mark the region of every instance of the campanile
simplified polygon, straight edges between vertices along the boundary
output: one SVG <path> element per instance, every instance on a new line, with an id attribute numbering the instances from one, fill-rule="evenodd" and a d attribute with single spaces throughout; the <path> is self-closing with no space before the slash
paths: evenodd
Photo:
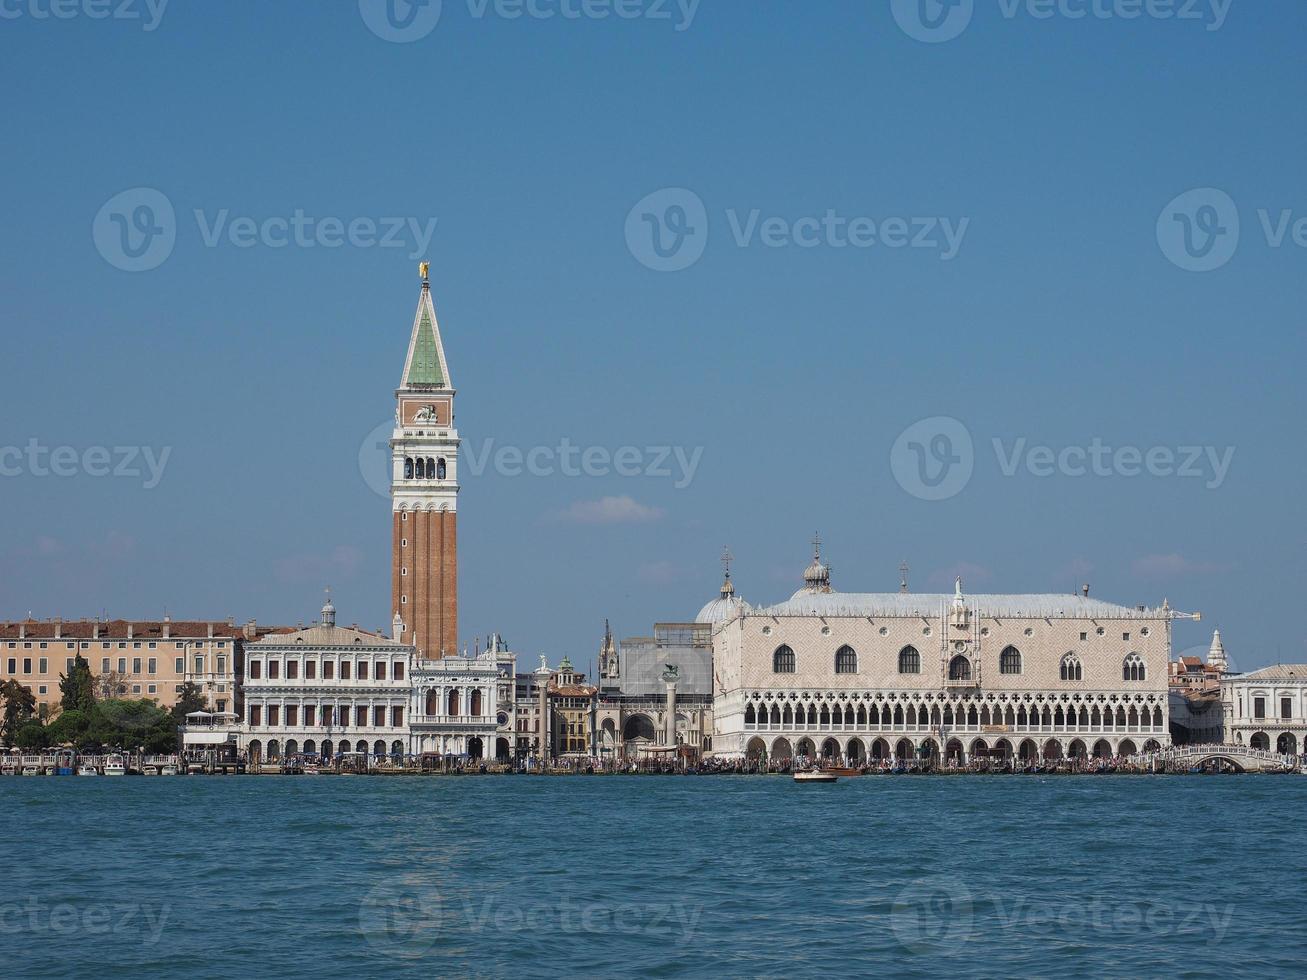
<path id="1" fill-rule="evenodd" d="M 454 423 L 453 407 L 454 393 L 430 292 L 428 262 L 420 264 L 421 290 L 400 386 L 396 391 L 397 407 L 392 441 L 392 614 L 397 625 L 402 624 L 402 642 L 414 644 L 423 658 L 434 659 L 457 654 L 457 456 L 459 440 Z"/>

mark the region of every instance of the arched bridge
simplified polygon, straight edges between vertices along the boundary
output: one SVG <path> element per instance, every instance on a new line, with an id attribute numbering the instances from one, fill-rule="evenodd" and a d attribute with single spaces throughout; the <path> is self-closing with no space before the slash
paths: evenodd
<path id="1" fill-rule="evenodd" d="M 1210 765 L 1246 772 L 1281 771 L 1298 766 L 1294 756 L 1232 744 L 1199 744 L 1197 745 L 1170 746 L 1155 752 L 1137 755 L 1133 758 L 1140 766 L 1157 768 L 1202 767 Z"/>

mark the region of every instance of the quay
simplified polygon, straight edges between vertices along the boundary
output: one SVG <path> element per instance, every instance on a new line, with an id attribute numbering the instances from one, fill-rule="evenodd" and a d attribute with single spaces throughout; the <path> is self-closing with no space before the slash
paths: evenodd
<path id="1" fill-rule="evenodd" d="M 540 765 L 534 758 L 523 766 L 450 756 L 375 756 L 351 751 L 332 758 L 300 756 L 263 760 L 209 750 L 166 755 L 123 752 L 84 754 L 69 749 L 40 753 L 11 752 L 0 756 L 0 776 L 115 775 L 318 775 L 419 776 L 450 775 L 601 776 L 640 775 L 723 776 L 731 775 L 788 776 L 796 772 L 830 769 L 844 776 L 932 775 L 941 776 L 1008 775 L 1114 775 L 1307 774 L 1307 758 L 1235 745 L 1217 743 L 1170 747 L 1160 751 L 1122 757 L 1036 761 L 1016 758 L 974 760 L 966 764 L 937 758 L 891 759 L 868 764 L 841 766 L 831 759 L 765 760 L 673 760 L 660 755 L 624 762 L 608 760 L 571 760 L 561 764 Z"/>

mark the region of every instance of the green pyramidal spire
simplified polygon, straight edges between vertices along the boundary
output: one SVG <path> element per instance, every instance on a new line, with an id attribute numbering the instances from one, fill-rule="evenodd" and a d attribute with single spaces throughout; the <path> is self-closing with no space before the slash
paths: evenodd
<path id="1" fill-rule="evenodd" d="M 449 377 L 439 330 L 430 294 L 428 276 L 423 262 L 422 289 L 409 347 L 403 382 L 404 386 L 449 387 Z"/>

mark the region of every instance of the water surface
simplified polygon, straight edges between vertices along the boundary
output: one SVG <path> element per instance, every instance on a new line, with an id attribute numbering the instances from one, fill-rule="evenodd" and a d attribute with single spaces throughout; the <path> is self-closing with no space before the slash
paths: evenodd
<path id="1" fill-rule="evenodd" d="M 1188 976 L 1301 973 L 1307 952 L 1303 931 L 1307 862 L 1298 828 L 1307 798 L 1307 778 L 1292 776 L 1196 777 L 864 777 L 829 786 L 798 786 L 783 777 L 365 777 L 0 778 L 0 826 L 9 845 L 0 890 L 0 949 L 6 975 L 44 977 L 372 977 L 608 975 L 679 976 L 937 975 Z"/>

